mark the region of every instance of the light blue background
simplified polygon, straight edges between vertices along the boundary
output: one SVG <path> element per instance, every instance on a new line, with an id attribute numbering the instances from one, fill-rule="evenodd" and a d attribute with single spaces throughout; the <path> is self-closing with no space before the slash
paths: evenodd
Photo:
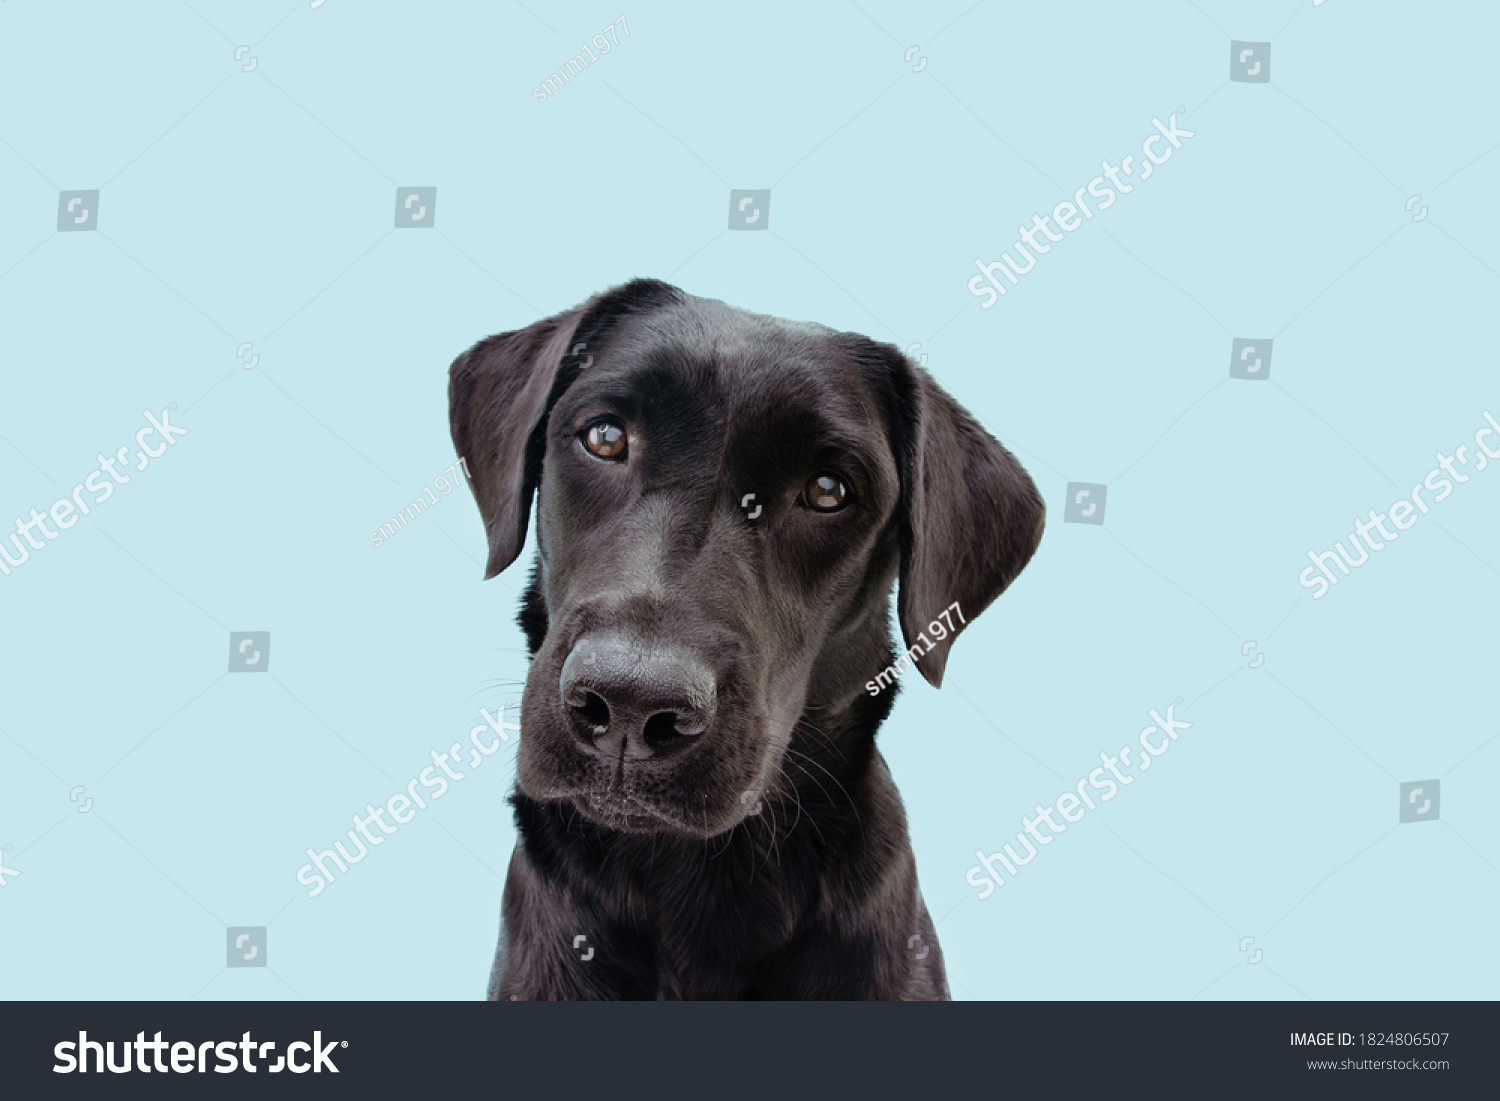
<path id="1" fill-rule="evenodd" d="M 7 0 L 0 21 L 0 520 L 50 505 L 171 401 L 191 434 L 0 584 L 0 842 L 14 877 L 0 893 L 0 996 L 12 998 L 475 998 L 483 995 L 513 830 L 507 805 L 515 742 L 314 900 L 293 879 L 307 846 L 327 847 L 367 802 L 379 803 L 510 694 L 526 671 L 514 607 L 531 555 L 484 584 L 482 525 L 465 489 L 377 550 L 366 536 L 455 460 L 447 431 L 446 366 L 478 337 L 523 326 L 637 275 L 752 309 L 922 345 L 930 372 L 1023 460 L 1046 496 L 1052 521 L 1033 564 L 955 648 L 942 692 L 910 676 L 880 740 L 907 804 L 924 889 L 959 998 L 1494 998 L 1500 839 L 1494 808 L 1500 469 L 1479 474 L 1317 603 L 1296 575 L 1370 508 L 1384 509 L 1500 408 L 1494 329 L 1500 264 L 1493 5 L 1313 2 L 662 4 L 628 8 L 629 37 L 541 105 L 530 90 L 622 11 L 606 6 L 259 0 L 113 4 Z M 977 848 L 989 852 L 1180 695 L 1192 727 L 1155 766 L 984 902 L 963 879 Z M 1138 189 L 1067 238 L 990 311 L 965 290 L 976 256 L 994 260 L 1028 222 L 1139 145 L 1180 104 L 1194 137 Z M 225 926 L 269 924 L 268 968 L 224 970 Z M 270 676 L 225 673 L 230 630 L 272 631 Z M 725 232 L 729 189 L 771 187 L 770 232 Z M 1397 827 L 1399 782 L 1442 778 L 1441 821 Z M 1273 41 L 1271 84 L 1228 83 L 1229 40 Z M 1227 379 L 1233 337 L 1275 338 L 1270 383 Z M 397 186 L 437 186 L 436 230 L 392 230 Z M 58 191 L 100 187 L 99 232 L 56 233 Z M 1104 527 L 1061 523 L 1067 480 L 1109 485 Z"/>

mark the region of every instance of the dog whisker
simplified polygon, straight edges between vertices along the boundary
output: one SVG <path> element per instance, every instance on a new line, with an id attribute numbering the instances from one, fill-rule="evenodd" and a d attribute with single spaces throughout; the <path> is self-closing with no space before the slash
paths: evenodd
<path id="1" fill-rule="evenodd" d="M 800 795 L 791 779 L 779 763 L 774 766 L 776 770 L 787 782 L 787 786 L 791 791 L 798 813 L 797 818 L 787 832 L 788 838 L 803 818 L 803 807 Z M 826 844 L 826 840 L 823 835 L 815 817 L 809 814 L 807 817 L 810 824 L 818 836 L 820 843 Z"/>
<path id="2" fill-rule="evenodd" d="M 834 774 L 813 758 L 788 747 L 787 753 L 804 759 L 821 769 L 838 788 L 844 796 L 846 802 L 863 832 L 863 824 L 857 806 L 847 790 Z M 827 792 L 811 773 L 807 773 L 805 768 L 798 763 L 798 768 L 803 768 L 804 773 L 818 786 L 832 806 L 833 801 Z"/>
<path id="3" fill-rule="evenodd" d="M 832 753 L 836 754 L 840 759 L 844 759 L 844 752 L 831 737 L 814 724 L 804 718 L 799 718 L 793 726 L 794 733 L 801 728 L 805 728 L 820 737 Z"/>

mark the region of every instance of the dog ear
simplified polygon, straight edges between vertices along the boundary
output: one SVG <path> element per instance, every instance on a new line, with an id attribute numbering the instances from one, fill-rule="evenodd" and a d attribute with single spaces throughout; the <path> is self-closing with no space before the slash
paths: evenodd
<path id="1" fill-rule="evenodd" d="M 636 280 L 598 295 L 579 307 L 512 332 L 502 333 L 477 343 L 454 361 L 449 370 L 450 428 L 455 450 L 464 459 L 487 534 L 489 553 L 485 577 L 492 578 L 515 561 L 525 542 L 532 499 L 539 484 L 546 444 L 546 420 L 554 404 L 602 348 L 611 326 L 628 315 L 649 311 L 684 298 L 682 292 L 656 280 Z"/>
<path id="2" fill-rule="evenodd" d="M 940 688 L 950 648 L 957 634 L 1007 588 L 1034 554 L 1044 530 L 1045 505 L 1034 483 L 1016 459 L 922 369 L 908 360 L 897 404 L 901 426 L 896 442 L 904 498 L 901 522 L 901 556 L 898 613 L 906 648 L 918 647 L 918 667 L 929 684 Z M 919 637 L 925 634 L 932 648 L 926 651 Z M 939 641 L 932 621 L 947 634 Z M 937 618 L 956 604 L 948 619 Z"/>

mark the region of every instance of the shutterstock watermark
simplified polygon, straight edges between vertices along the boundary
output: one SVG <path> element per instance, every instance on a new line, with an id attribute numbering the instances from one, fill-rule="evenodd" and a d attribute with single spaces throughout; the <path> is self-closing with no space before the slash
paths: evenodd
<path id="1" fill-rule="evenodd" d="M 77 1041 L 65 1040 L 54 1045 L 54 1074 L 89 1073 L 92 1062 L 94 1073 L 128 1073 L 135 1070 L 141 1073 L 213 1073 L 257 1072 L 263 1068 L 269 1073 L 339 1072 L 330 1055 L 336 1047 L 349 1048 L 349 1041 L 330 1040 L 325 1046 L 321 1030 L 314 1030 L 311 1041 L 294 1041 L 286 1045 L 284 1054 L 276 1054 L 277 1041 L 255 1041 L 247 1030 L 239 1040 L 214 1041 L 162 1040 L 162 1031 L 155 1031 L 153 1040 L 146 1040 L 144 1031 L 138 1032 L 134 1040 L 120 1040 L 121 1060 L 115 1063 L 115 1041 L 90 1040 L 87 1031 L 79 1031 Z M 210 1055 L 216 1060 L 210 1068 Z"/>
<path id="2" fill-rule="evenodd" d="M 152 458 L 161 457 L 176 441 L 176 437 L 188 435 L 188 429 L 170 424 L 169 413 L 177 405 L 173 403 L 157 417 L 149 411 L 142 411 L 148 424 L 135 434 L 137 464 L 130 466 L 130 445 L 123 445 L 107 458 L 102 452 L 97 455 L 99 468 L 74 487 L 71 496 L 58 499 L 43 516 L 33 506 L 27 519 L 16 517 L 16 532 L 9 534 L 9 539 L 16 552 L 14 559 L 8 552 L 5 540 L 0 536 L 0 576 L 9 576 L 13 570 L 29 560 L 32 550 L 43 549 L 49 541 L 59 538 L 62 531 L 74 527 L 81 517 L 91 514 L 90 503 L 83 498 L 84 491 L 99 495 L 93 498 L 93 505 L 102 504 L 114 494 L 116 485 L 124 485 L 132 480 L 126 470 L 144 471 Z M 155 432 L 159 442 L 150 445 L 147 440 Z M 49 517 L 59 530 L 51 529 L 47 523 Z"/>
<path id="3" fill-rule="evenodd" d="M 1041 847 L 1051 844 L 1056 836 L 1083 819 L 1086 812 L 1099 809 L 1088 789 L 1100 792 L 1099 803 L 1108 802 L 1138 777 L 1121 772 L 1121 767 L 1131 768 L 1133 747 L 1127 744 L 1113 754 L 1100 750 L 1100 765 L 1078 781 L 1076 785 L 1058 796 L 1054 805 L 1036 804 L 1035 819 L 1022 815 L 1022 831 L 1015 836 L 1027 854 L 1023 857 L 1007 842 L 1000 851 L 986 856 L 981 849 L 974 853 L 981 863 L 969 869 L 965 877 L 969 885 L 980 889 L 979 900 L 987 898 L 1006 881 L 994 865 L 998 862 L 1013 879 L 1017 874 L 1017 869 L 1034 861 Z M 1153 722 L 1138 735 L 1139 752 L 1134 767 L 1139 774 L 1148 771 L 1154 760 L 1166 752 L 1182 731 L 1190 728 L 1192 724 L 1174 717 L 1174 705 L 1167 706 L 1165 718 L 1154 708 L 1147 713 Z M 1062 818 L 1062 823 L 1052 817 L 1054 812 Z"/>
<path id="4" fill-rule="evenodd" d="M 1369 509 L 1368 520 L 1356 517 L 1353 522 L 1355 530 L 1348 537 L 1352 549 L 1361 551 L 1357 561 L 1339 540 L 1334 548 L 1320 553 L 1310 549 L 1306 554 L 1313 564 L 1303 569 L 1298 578 L 1302 587 L 1316 590 L 1313 600 L 1321 599 L 1341 578 L 1329 568 L 1330 564 L 1338 568 L 1344 577 L 1370 560 L 1371 556 L 1414 526 L 1418 518 L 1431 510 L 1422 493 L 1423 489 L 1432 494 L 1434 503 L 1443 501 L 1454 492 L 1455 483 L 1467 483 L 1472 476 L 1458 468 L 1471 466 L 1468 444 L 1457 446 L 1451 456 L 1436 452 L 1437 465 L 1404 497 L 1391 504 L 1386 514 Z M 1500 448 L 1491 452 L 1484 441 L 1493 435 L 1500 444 L 1500 425 L 1487 409 L 1481 414 L 1488 423 L 1474 433 L 1473 472 L 1482 472 L 1494 459 L 1500 459 Z M 1397 530 L 1392 532 L 1384 524 L 1388 518 Z"/>
<path id="5" fill-rule="evenodd" d="M 1038 256 L 1050 253 L 1053 245 L 1094 217 L 1094 211 L 1084 199 L 1085 193 L 1098 201 L 1098 211 L 1107 210 L 1118 201 L 1118 196 L 1132 192 L 1136 186 L 1120 176 L 1146 181 L 1156 168 L 1169 160 L 1174 150 L 1182 148 L 1182 139 L 1195 137 L 1195 132 L 1177 127 L 1177 113 L 1172 113 L 1165 125 L 1156 117 L 1150 121 L 1156 132 L 1146 137 L 1140 147 L 1145 159 L 1139 163 L 1140 172 L 1137 178 L 1135 157 L 1129 154 L 1116 166 L 1106 159 L 1101 162 L 1103 172 L 1075 191 L 1072 200 L 1057 203 L 1050 217 L 1033 212 L 1031 225 L 1017 228 L 1021 238 L 1011 246 L 1025 261 L 1024 268 L 1005 251 L 999 259 L 987 264 L 977 257 L 974 262 L 980 273 L 969 280 L 967 285 L 971 295 L 988 298 L 981 308 L 988 310 L 1008 289 L 996 276 L 1001 275 L 1012 287 L 1036 267 Z M 1060 235 L 1048 227 L 1053 223 L 1064 232 Z M 1028 246 L 1036 251 L 1037 257 L 1027 250 Z"/>
<path id="6" fill-rule="evenodd" d="M 414 820 L 418 810 L 426 810 L 429 804 L 417 789 L 419 785 L 431 792 L 433 802 L 445 796 L 453 783 L 461 782 L 467 774 L 452 767 L 463 763 L 463 744 L 456 741 L 445 753 L 430 749 L 432 763 L 410 780 L 403 791 L 392 794 L 380 808 L 367 803 L 364 818 L 357 811 L 353 816 L 353 828 L 346 835 L 358 851 L 356 855 L 345 849 L 342 838 L 335 841 L 334 848 L 316 852 L 310 847 L 305 851 L 310 862 L 297 869 L 296 880 L 309 888 L 308 898 L 318 897 L 336 877 L 326 862 L 331 860 L 341 874 L 347 874 L 350 865 L 360 863 L 369 853 L 366 843 L 372 848 L 384 843 L 384 836 L 396 833 L 399 827 Z M 483 707 L 478 711 L 484 721 L 471 728 L 468 767 L 472 773 L 510 737 L 510 732 L 520 733 L 520 724 L 506 724 L 504 707 L 500 707 L 496 716 Z M 491 732 L 496 736 L 487 744 L 480 739 Z M 385 814 L 390 814 L 393 824 L 386 823 Z M 372 832 L 372 826 L 378 828 L 379 834 Z"/>

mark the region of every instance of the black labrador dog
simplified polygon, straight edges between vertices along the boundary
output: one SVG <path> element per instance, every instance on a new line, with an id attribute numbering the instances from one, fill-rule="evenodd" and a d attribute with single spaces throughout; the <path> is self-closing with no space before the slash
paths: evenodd
<path id="1" fill-rule="evenodd" d="M 515 811 L 519 834 L 503 896 L 503 931 L 489 986 L 490 999 L 948 999 L 949 991 L 932 921 L 921 896 L 902 803 L 874 739 L 896 696 L 892 663 L 905 662 L 938 687 L 954 637 L 1009 585 L 1036 550 L 1045 504 L 1017 460 L 897 347 L 821 326 L 757 315 L 650 280 L 636 280 L 524 329 L 487 338 L 457 358 L 450 370 L 450 425 L 487 529 L 490 578 L 519 556 L 536 493 L 538 558 L 519 615 L 532 657 L 523 697 Z M 904 653 L 891 645 L 888 597 L 897 578 Z"/>

